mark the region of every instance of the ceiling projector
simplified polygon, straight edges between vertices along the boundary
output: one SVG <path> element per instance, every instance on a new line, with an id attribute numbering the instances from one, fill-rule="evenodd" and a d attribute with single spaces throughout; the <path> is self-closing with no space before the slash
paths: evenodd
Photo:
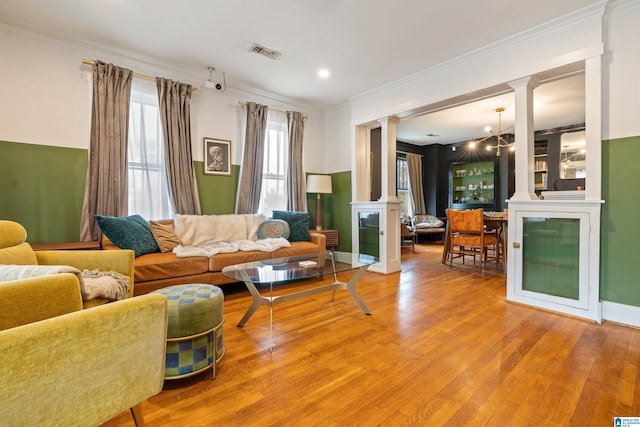
<path id="1" fill-rule="evenodd" d="M 226 80 L 224 71 L 223 74 L 223 83 L 215 82 L 212 79 L 212 73 L 215 69 L 216 68 L 209 66 L 211 67 L 206 67 L 208 68 L 210 72 L 210 76 L 208 80 L 204 82 L 203 81 L 202 87 L 210 89 L 213 89 L 222 92 L 226 90 Z"/>

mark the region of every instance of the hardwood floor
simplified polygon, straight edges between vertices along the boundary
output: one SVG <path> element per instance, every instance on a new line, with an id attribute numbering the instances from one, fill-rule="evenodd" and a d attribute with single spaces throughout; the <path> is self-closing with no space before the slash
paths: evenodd
<path id="1" fill-rule="evenodd" d="M 489 266 L 483 278 L 465 266 L 451 269 L 440 263 L 442 245 L 427 244 L 403 249 L 402 273 L 387 275 L 368 272 L 356 287 L 373 315 L 366 317 L 347 293 L 338 292 L 332 304 L 329 292 L 279 305 L 274 310 L 274 351 L 269 353 L 268 309 L 261 307 L 242 329 L 235 326 L 251 302 L 244 286 L 221 287 L 225 293 L 225 354 L 217 369 L 217 380 L 212 380 L 210 370 L 193 378 L 166 382 L 162 392 L 141 404 L 148 426 L 505 426 L 612 426 L 614 416 L 640 416 L 640 330 L 609 323 L 602 325 L 505 302 L 505 276 Z M 127 411 L 105 426 L 133 426 L 133 421 Z"/>

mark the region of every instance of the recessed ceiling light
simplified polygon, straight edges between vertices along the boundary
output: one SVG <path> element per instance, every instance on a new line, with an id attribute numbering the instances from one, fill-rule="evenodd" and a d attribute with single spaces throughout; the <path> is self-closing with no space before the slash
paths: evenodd
<path id="1" fill-rule="evenodd" d="M 324 79 L 329 77 L 330 75 L 330 74 L 329 70 L 325 69 L 320 69 L 317 74 L 318 76 L 319 77 Z"/>

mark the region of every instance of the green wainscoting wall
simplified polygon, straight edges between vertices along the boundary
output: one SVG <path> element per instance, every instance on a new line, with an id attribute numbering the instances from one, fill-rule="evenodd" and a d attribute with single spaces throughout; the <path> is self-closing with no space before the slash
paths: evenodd
<path id="1" fill-rule="evenodd" d="M 87 149 L 79 149 L 0 141 L 0 218 L 18 221 L 27 228 L 29 243 L 46 243 L 78 241 L 79 227 L 88 158 Z M 640 307 L 640 282 L 637 278 L 637 246 L 640 239 L 640 226 L 637 219 L 640 208 L 640 191 L 638 167 L 640 163 L 640 136 L 603 141 L 602 195 L 605 202 L 602 207 L 601 257 L 601 299 Z M 351 171 L 332 173 L 333 194 L 323 196 L 323 227 L 339 230 L 339 251 L 352 251 L 351 238 Z M 240 166 L 233 165 L 231 176 L 204 175 L 202 162 L 194 162 L 203 214 L 222 214 L 234 212 Z M 315 215 L 315 196 L 310 194 L 308 198 L 308 210 Z M 316 222 L 313 217 L 310 226 Z"/>
<path id="2" fill-rule="evenodd" d="M 33 244 L 42 243 L 72 242 L 79 240 L 79 228 L 88 160 L 88 150 L 0 141 L 0 219 L 8 219 L 21 223 L 28 230 L 28 241 Z M 225 214 L 234 212 L 239 172 L 239 166 L 233 165 L 231 176 L 205 175 L 203 171 L 203 162 L 194 162 L 201 206 L 202 214 Z"/>
<path id="3" fill-rule="evenodd" d="M 21 223 L 27 230 L 29 243 L 45 243 L 79 241 L 79 228 L 88 160 L 88 150 L 0 141 L 0 219 L 12 220 Z"/>
<path id="4" fill-rule="evenodd" d="M 232 173 L 230 176 L 218 175 L 210 175 L 204 174 L 204 162 L 198 161 L 194 161 L 195 170 L 201 209 L 201 213 L 205 215 L 211 215 L 230 214 L 235 212 L 235 204 L 237 192 L 240 167 L 239 165 L 232 165 Z"/>
<path id="5" fill-rule="evenodd" d="M 640 136 L 604 141 L 602 147 L 602 196 L 605 202 L 602 206 L 601 233 L 601 299 L 627 305 L 640 307 L 640 281 L 638 277 L 637 267 L 639 258 L 636 250 L 640 241 L 640 223 L 638 219 L 640 211 Z"/>
<path id="6" fill-rule="evenodd" d="M 347 252 L 352 252 L 352 226 L 351 209 L 352 193 L 351 189 L 352 181 L 351 171 L 346 171 L 332 174 L 332 183 L 333 187 L 332 202 L 333 227 L 339 231 L 339 245 L 337 250 Z"/>
<path id="7" fill-rule="evenodd" d="M 352 247 L 351 236 L 351 171 L 330 174 L 332 178 L 332 194 L 325 194 L 321 195 L 322 210 L 322 223 L 324 229 L 336 229 L 339 233 L 339 244 L 336 250 L 341 251 L 350 252 Z M 316 194 L 307 194 L 307 208 L 311 215 L 310 224 L 311 229 L 315 228 L 316 198 Z"/>

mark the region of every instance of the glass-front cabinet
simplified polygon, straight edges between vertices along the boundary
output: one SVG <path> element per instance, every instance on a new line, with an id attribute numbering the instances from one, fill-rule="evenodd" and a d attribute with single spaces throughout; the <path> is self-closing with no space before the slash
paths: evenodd
<path id="1" fill-rule="evenodd" d="M 481 161 L 483 162 L 463 163 L 452 163 L 450 173 L 450 180 L 449 205 L 455 209 L 471 209 L 483 207 L 486 210 L 495 210 L 496 185 L 495 166 L 494 161 Z"/>
<path id="2" fill-rule="evenodd" d="M 380 256 L 380 212 L 370 211 L 372 212 L 357 212 L 359 228 L 358 227 L 359 241 L 358 253 L 370 255 L 379 258 Z"/>

